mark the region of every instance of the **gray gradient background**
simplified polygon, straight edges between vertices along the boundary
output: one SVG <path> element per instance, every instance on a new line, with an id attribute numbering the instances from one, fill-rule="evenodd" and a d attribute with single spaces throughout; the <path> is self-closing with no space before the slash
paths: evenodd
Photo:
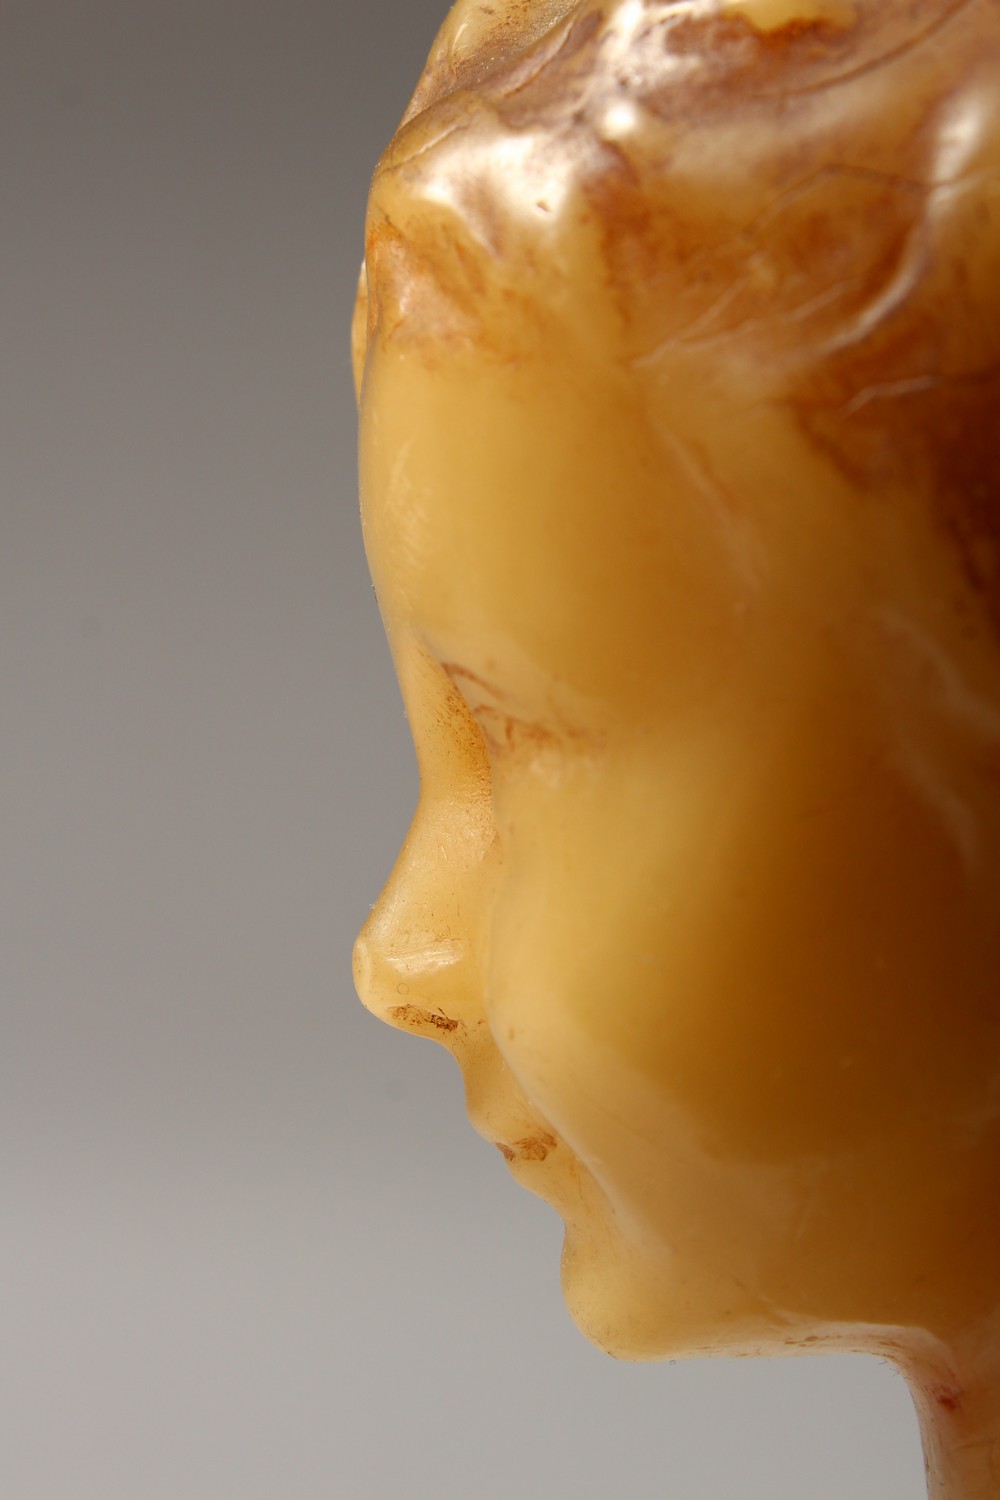
<path id="1" fill-rule="evenodd" d="M 874 1359 L 623 1366 L 598 1355 L 575 1330 L 560 1301 L 558 1219 L 511 1183 L 501 1160 L 465 1124 L 457 1071 L 444 1053 L 378 1026 L 353 998 L 349 944 L 390 865 L 415 797 L 415 767 L 359 545 L 347 338 L 368 173 L 402 109 L 443 10 L 439 0 L 289 1 L 5 0 L 0 15 L 0 190 L 2 194 L 0 710 L 4 724 L 0 1038 L 0 1500 L 466 1500 L 633 1500 L 920 1500 L 923 1485 L 915 1423 L 902 1382 Z"/>

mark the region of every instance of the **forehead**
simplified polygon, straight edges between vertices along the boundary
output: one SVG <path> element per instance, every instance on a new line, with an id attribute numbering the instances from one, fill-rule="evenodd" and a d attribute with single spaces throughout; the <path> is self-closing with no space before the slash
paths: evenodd
<path id="1" fill-rule="evenodd" d="M 556 353 L 526 352 L 517 373 L 459 358 L 427 364 L 411 351 L 393 346 L 370 354 L 364 396 L 361 451 L 362 507 L 366 543 L 381 606 L 392 624 L 418 635 L 438 658 L 487 675 L 501 662 L 533 663 L 547 677 L 585 679 L 592 690 L 601 660 L 620 652 L 625 627 L 622 576 L 633 563 L 633 601 L 640 592 L 625 506 L 615 515 L 618 484 L 627 482 L 627 425 L 601 409 L 601 394 L 566 381 Z"/>
<path id="2" fill-rule="evenodd" d="M 516 658 L 603 701 L 648 697 L 652 681 L 689 688 L 702 660 L 732 650 L 739 620 L 759 600 L 761 559 L 803 575 L 831 525 L 851 526 L 858 493 L 890 494 L 926 484 L 920 435 L 933 430 L 920 402 L 939 399 L 922 373 L 961 337 L 990 343 L 997 320 L 978 316 L 988 295 L 958 295 L 970 259 L 909 263 L 926 221 L 923 191 L 956 118 L 981 122 L 961 138 L 971 171 L 997 121 L 994 54 L 972 67 L 986 0 L 951 8 L 939 0 L 856 0 L 852 21 L 756 31 L 751 3 L 622 4 L 551 6 L 541 33 L 527 26 L 545 7 L 496 5 L 493 16 L 522 18 L 490 41 L 460 5 L 443 32 L 409 120 L 384 158 L 373 191 L 368 243 L 370 306 L 362 456 L 366 538 L 386 617 L 425 638 L 439 655 L 488 673 L 492 662 Z M 992 383 L 955 388 L 947 484 L 968 488 L 951 451 L 972 452 L 967 436 L 996 395 Z M 984 286 L 995 301 L 994 230 L 961 242 L 984 246 Z M 937 209 L 939 239 L 956 215 L 957 194 Z"/>
<path id="3" fill-rule="evenodd" d="M 611 359 L 586 360 L 569 340 L 525 347 L 515 366 L 459 355 L 425 362 L 418 350 L 393 341 L 370 350 L 363 402 L 361 458 L 363 524 L 376 590 L 390 629 L 418 637 L 438 659 L 504 683 L 530 683 L 596 704 L 647 711 L 659 694 L 678 701 L 707 693 L 745 623 L 748 601 L 759 587 L 756 524 L 717 469 L 720 445 L 712 447 L 711 426 L 682 439 L 650 422 L 639 390 L 621 379 Z"/>

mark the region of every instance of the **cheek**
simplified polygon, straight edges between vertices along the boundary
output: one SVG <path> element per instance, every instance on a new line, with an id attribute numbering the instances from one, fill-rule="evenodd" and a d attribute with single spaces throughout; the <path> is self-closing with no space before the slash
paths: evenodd
<path id="1" fill-rule="evenodd" d="M 657 993 L 626 1045 L 635 1064 L 702 1119 L 721 1149 L 760 1162 L 789 1162 L 813 1155 L 836 1159 L 901 1130 L 950 1130 L 960 1112 L 989 1086 L 986 1060 L 994 1053 L 990 968 L 983 960 L 983 930 L 954 847 L 905 777 L 890 765 L 872 763 L 842 797 L 834 782 L 817 798 L 785 768 L 785 777 L 762 776 L 690 853 L 683 880 L 675 880 L 672 919 L 657 942 Z"/>
<path id="2" fill-rule="evenodd" d="M 900 1128 L 901 1122 L 925 1119 L 927 1132 L 952 1128 L 973 1097 L 987 1096 L 995 1047 L 990 959 L 952 847 L 902 776 L 873 765 L 843 799 L 826 784 L 822 802 L 795 770 L 799 754 L 741 776 L 704 774 L 667 794 L 622 771 L 611 790 L 579 796 L 562 805 L 519 808 L 509 837 L 490 943 L 489 1018 L 498 1044 L 538 1107 L 582 1154 L 608 1155 L 612 1134 L 626 1129 L 669 1159 L 703 1150 L 716 1160 L 792 1167 L 812 1155 L 842 1156 Z"/>
<path id="3" fill-rule="evenodd" d="M 795 1219 L 803 1192 L 794 1174 L 747 1161 L 732 1142 L 721 1152 L 711 1104 L 685 1097 L 668 1068 L 649 1070 L 650 1051 L 663 1044 L 664 982 L 640 930 L 641 895 L 632 902 L 633 922 L 602 922 L 585 887 L 565 869 L 561 902 L 546 907 L 536 900 L 548 882 L 527 880 L 515 895 L 500 899 L 493 934 L 487 1015 L 499 1049 L 527 1099 L 595 1180 L 604 1208 L 588 1219 L 583 1243 L 610 1241 L 622 1258 L 611 1277 L 606 1253 L 598 1254 L 599 1281 L 566 1291 L 577 1315 L 590 1330 L 619 1325 L 609 1311 L 617 1297 L 642 1308 L 641 1329 L 625 1341 L 634 1350 L 669 1329 L 668 1349 L 707 1350 L 717 1324 L 724 1334 L 722 1349 L 736 1336 L 734 1318 L 753 1315 L 751 1284 Z M 580 920 L 571 934 L 570 911 Z"/>
<path id="4" fill-rule="evenodd" d="M 649 819 L 637 824 L 630 801 L 645 803 L 637 775 L 592 772 L 565 763 L 557 786 L 527 779 L 514 786 L 498 784 L 497 813 L 503 850 L 490 933 L 486 1015 L 498 1046 L 532 1102 L 590 1167 L 606 1156 L 608 1125 L 624 1119 L 633 1130 L 638 1100 L 633 1078 L 617 1077 L 634 1071 L 622 1052 L 623 1040 L 641 1051 L 651 1026 L 657 1025 L 660 975 L 642 929 L 657 898 L 662 852 L 648 835 Z"/>

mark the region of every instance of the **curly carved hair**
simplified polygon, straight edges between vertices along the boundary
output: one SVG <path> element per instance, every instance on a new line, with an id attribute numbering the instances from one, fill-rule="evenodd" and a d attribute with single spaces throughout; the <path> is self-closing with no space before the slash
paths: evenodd
<path id="1" fill-rule="evenodd" d="M 622 362 L 652 377 L 695 354 L 758 373 L 761 399 L 782 403 L 814 445 L 872 502 L 900 490 L 920 493 L 958 553 L 967 579 L 1000 633 L 1000 0 L 523 0 L 459 1 L 443 27 L 403 124 L 381 163 L 368 226 L 369 322 L 381 317 L 408 328 L 442 342 L 476 340 L 476 304 L 488 288 L 510 299 L 512 329 L 520 317 L 537 318 L 559 275 L 561 231 L 585 229 L 594 239 L 604 300 L 615 309 Z"/>

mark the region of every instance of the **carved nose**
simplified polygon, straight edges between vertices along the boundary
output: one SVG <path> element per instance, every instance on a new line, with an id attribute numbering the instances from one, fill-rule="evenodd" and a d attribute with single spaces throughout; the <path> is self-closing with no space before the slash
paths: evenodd
<path id="1" fill-rule="evenodd" d="M 466 957 L 464 942 L 446 933 L 416 934 L 406 929 L 394 930 L 387 913 L 377 906 L 355 943 L 353 960 L 355 984 L 360 998 L 367 1008 L 394 1027 L 432 1037 L 450 1046 L 465 1033 L 466 1024 L 454 1002 L 466 987 L 460 980 Z"/>
<path id="2" fill-rule="evenodd" d="M 355 983 L 360 997 L 367 1008 L 384 1017 L 387 1010 L 406 1000 L 419 1003 L 434 1003 L 436 990 L 447 981 L 449 972 L 465 958 L 464 945 L 460 939 L 442 937 L 410 950 L 386 949 L 371 932 L 369 922 L 355 941 L 353 962 Z"/>
<path id="3" fill-rule="evenodd" d="M 496 856 L 496 834 L 490 810 L 482 796 L 482 771 L 478 759 L 471 765 L 464 740 L 455 750 L 450 741 L 443 768 L 435 766 L 436 775 L 448 775 L 449 798 L 423 795 L 395 866 L 356 943 L 354 961 L 356 985 L 363 1004 L 388 1023 L 453 1044 L 465 1030 L 482 1022 L 482 935 L 489 908 L 489 869 Z"/>
<path id="4" fill-rule="evenodd" d="M 375 966 L 370 947 L 363 930 L 355 940 L 353 951 L 353 975 L 355 987 L 358 995 L 365 1007 L 377 1014 L 378 1010 L 375 982 Z"/>

